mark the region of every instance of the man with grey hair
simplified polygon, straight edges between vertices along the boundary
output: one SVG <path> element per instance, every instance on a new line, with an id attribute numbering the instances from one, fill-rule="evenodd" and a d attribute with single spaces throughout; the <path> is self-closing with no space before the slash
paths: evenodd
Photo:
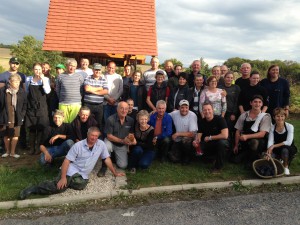
<path id="1" fill-rule="evenodd" d="M 21 191 L 19 198 L 23 200 L 30 196 L 31 194 L 35 194 L 46 195 L 60 193 L 64 191 L 68 188 L 71 188 L 77 190 L 83 190 L 87 186 L 90 173 L 91 173 L 95 166 L 99 158 L 104 159 L 104 161 L 107 166 L 111 171 L 115 177 L 119 176 L 123 176 L 126 174 L 117 172 L 112 163 L 108 152 L 106 147 L 103 141 L 99 140 L 100 130 L 96 127 L 92 127 L 88 129 L 87 138 L 83 140 L 78 142 L 71 148 L 66 157 L 61 167 L 61 170 L 58 176 L 54 180 L 50 181 L 45 181 L 37 185 L 32 186 Z"/>
<path id="2" fill-rule="evenodd" d="M 191 70 L 192 68 L 191 72 L 188 77 L 188 84 L 190 88 L 194 86 L 194 82 L 195 76 L 198 74 L 202 74 L 200 73 L 201 69 L 201 61 L 199 60 L 194 60 L 191 65 Z M 204 81 L 204 85 L 206 82 L 206 77 L 207 76 L 203 75 Z"/>
<path id="3" fill-rule="evenodd" d="M 80 68 L 75 71 L 76 73 L 80 73 L 89 75 L 93 75 L 93 70 L 89 68 L 89 59 L 85 58 L 81 58 L 80 63 Z"/>
<path id="4" fill-rule="evenodd" d="M 88 76 L 84 81 L 84 93 L 83 104 L 89 108 L 94 115 L 96 120 L 97 120 L 100 130 L 103 131 L 102 127 L 103 113 L 103 109 L 104 95 L 108 95 L 108 86 L 107 81 L 101 71 L 102 67 L 103 66 L 99 63 L 94 63 L 93 68 L 93 74 Z"/>
<path id="5" fill-rule="evenodd" d="M 107 120 L 105 124 L 105 132 L 107 136 L 104 141 L 110 154 L 114 152 L 116 163 L 119 168 L 124 169 L 128 166 L 128 146 L 135 144 L 129 140 L 128 135 L 134 133 L 134 121 L 131 117 L 127 115 L 129 107 L 127 103 L 122 101 L 117 104 L 117 113 L 110 116 Z M 105 168 L 103 163 L 101 168 L 97 175 L 100 176 L 104 176 L 106 171 L 106 166 Z"/>
<path id="6" fill-rule="evenodd" d="M 166 161 L 171 141 L 172 129 L 172 120 L 171 116 L 167 113 L 166 112 L 166 108 L 167 106 L 165 101 L 163 100 L 159 100 L 156 104 L 156 112 L 151 115 L 148 123 L 154 128 L 154 137 L 152 142 L 155 147 L 157 154 L 157 158 L 162 162 Z"/>
<path id="7" fill-rule="evenodd" d="M 65 123 L 69 123 L 73 121 L 77 115 L 81 107 L 82 93 L 82 88 L 84 81 L 84 77 L 80 74 L 75 72 L 75 70 L 77 66 L 77 61 L 74 59 L 68 59 L 67 62 L 67 69 L 65 73 L 58 75 L 56 83 L 56 91 L 58 96 L 59 102 L 59 109 L 63 111 L 64 111 L 65 117 Z"/>
<path id="8" fill-rule="evenodd" d="M 156 57 L 152 57 L 151 62 L 150 60 L 151 67 L 150 69 L 144 72 L 143 77 L 142 79 L 145 84 L 147 92 L 149 90 L 150 86 L 154 85 L 154 84 L 156 81 L 156 72 L 161 70 L 164 75 L 164 80 L 166 81 L 168 80 L 168 76 L 167 76 L 166 72 L 160 69 L 159 68 L 159 59 Z"/>
<path id="9" fill-rule="evenodd" d="M 240 68 L 240 73 L 241 71 L 242 76 L 238 78 L 235 82 L 235 84 L 239 86 L 241 89 L 242 90 L 246 87 L 250 85 L 250 80 L 249 80 L 251 72 L 251 68 L 252 69 L 250 64 L 248 63 L 243 63 Z"/>

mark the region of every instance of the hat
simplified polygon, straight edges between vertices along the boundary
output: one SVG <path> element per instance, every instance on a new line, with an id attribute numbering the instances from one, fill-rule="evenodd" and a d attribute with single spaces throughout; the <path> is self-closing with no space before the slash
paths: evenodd
<path id="1" fill-rule="evenodd" d="M 64 117 L 64 111 L 57 109 L 56 109 L 53 115 L 53 116 L 58 115 Z"/>
<path id="2" fill-rule="evenodd" d="M 164 72 L 165 71 L 159 70 L 158 70 L 155 75 L 155 77 L 158 75 L 165 75 Z"/>
<path id="3" fill-rule="evenodd" d="M 184 99 L 179 102 L 179 106 L 185 105 L 189 106 L 189 102 L 186 100 Z"/>
<path id="4" fill-rule="evenodd" d="M 19 64 L 20 63 L 17 57 L 12 57 L 11 59 L 10 57 L 9 63 L 18 63 Z"/>
<path id="5" fill-rule="evenodd" d="M 56 67 L 56 69 L 64 69 L 65 70 L 66 69 L 64 65 L 62 64 L 57 64 Z"/>
<path id="6" fill-rule="evenodd" d="M 264 101 L 262 96 L 260 95 L 253 95 L 251 99 L 251 102 L 256 99 L 261 99 L 259 100 Z"/>
<path id="7" fill-rule="evenodd" d="M 97 70 L 101 70 L 102 69 L 102 65 L 99 63 L 94 63 L 93 65 L 93 69 Z"/>

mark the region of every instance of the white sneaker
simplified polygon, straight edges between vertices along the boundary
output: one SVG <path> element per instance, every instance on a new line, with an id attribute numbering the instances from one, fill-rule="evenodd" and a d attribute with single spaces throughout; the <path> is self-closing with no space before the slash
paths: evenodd
<path id="1" fill-rule="evenodd" d="M 10 156 L 16 158 L 20 158 L 20 155 L 16 154 L 12 155 L 11 153 Z"/>
<path id="2" fill-rule="evenodd" d="M 7 153 L 4 154 L 0 157 L 5 158 L 9 156 L 9 154 Z"/>
<path id="3" fill-rule="evenodd" d="M 288 168 L 284 168 L 284 174 L 286 175 L 290 175 L 290 172 Z"/>

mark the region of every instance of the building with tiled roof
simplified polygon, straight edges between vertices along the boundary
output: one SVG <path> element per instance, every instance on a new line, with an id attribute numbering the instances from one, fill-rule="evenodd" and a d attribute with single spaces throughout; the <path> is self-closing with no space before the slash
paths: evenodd
<path id="1" fill-rule="evenodd" d="M 155 0 L 145 0 L 141 1 L 125 0 L 112 0 L 108 1 L 100 0 L 79 0 L 75 1 L 69 0 L 50 0 L 48 15 L 43 46 L 43 50 L 49 50 L 62 51 L 66 57 L 73 57 L 77 59 L 84 57 L 90 58 L 91 63 L 98 62 L 105 64 L 109 60 L 114 60 L 120 65 L 126 63 L 130 60 L 138 59 L 139 62 L 145 62 L 145 56 L 153 56 L 157 55 L 157 40 L 156 29 L 155 6 Z"/>

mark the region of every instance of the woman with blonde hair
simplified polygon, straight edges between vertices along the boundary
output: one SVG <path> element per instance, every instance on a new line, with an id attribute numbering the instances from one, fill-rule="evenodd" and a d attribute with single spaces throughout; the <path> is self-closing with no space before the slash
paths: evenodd
<path id="1" fill-rule="evenodd" d="M 128 167 L 131 173 L 135 173 L 137 168 L 146 169 L 150 166 L 155 156 L 153 141 L 154 133 L 154 128 L 148 124 L 149 118 L 149 113 L 145 110 L 141 110 L 137 115 L 137 123 L 135 127 L 135 131 L 134 135 L 137 142 L 137 143 L 130 152 L 129 158 Z"/>
<path id="2" fill-rule="evenodd" d="M 286 111 L 282 108 L 275 108 L 273 113 L 275 122 L 271 127 L 268 138 L 268 147 L 267 151 L 268 157 L 275 157 L 283 160 L 284 170 L 285 175 L 291 175 L 288 167 L 296 153 L 297 149 L 294 143 L 294 127 L 292 124 L 285 122 L 287 115 Z"/>
<path id="3" fill-rule="evenodd" d="M 6 153 L 3 154 L 2 157 L 5 158 L 9 156 L 17 158 L 21 156 L 15 153 L 16 147 L 20 134 L 20 128 L 24 120 L 26 109 L 27 104 L 26 95 L 23 89 L 20 88 L 21 78 L 18 74 L 12 74 L 9 78 L 9 82 L 7 86 L 0 88 L 0 131 L 4 139 Z"/>

